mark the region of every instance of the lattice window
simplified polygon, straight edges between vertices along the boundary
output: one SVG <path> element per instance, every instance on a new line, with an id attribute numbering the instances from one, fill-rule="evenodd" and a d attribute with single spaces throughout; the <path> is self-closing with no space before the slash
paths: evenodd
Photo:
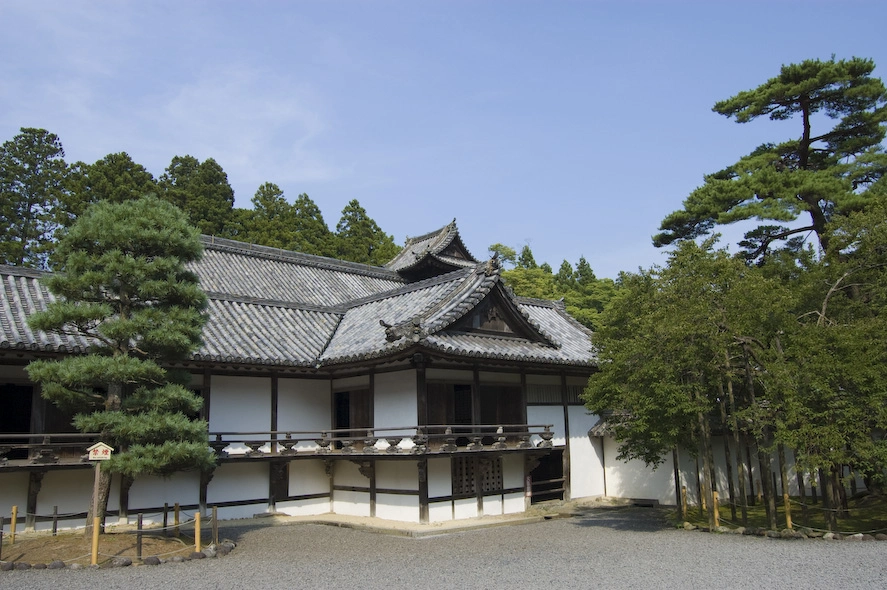
<path id="1" fill-rule="evenodd" d="M 477 493 L 476 480 L 476 468 L 480 470 L 482 492 L 495 492 L 503 489 L 503 482 L 502 461 L 500 457 L 491 459 L 475 457 L 453 457 L 452 462 L 452 486 L 454 495 L 472 495 Z"/>

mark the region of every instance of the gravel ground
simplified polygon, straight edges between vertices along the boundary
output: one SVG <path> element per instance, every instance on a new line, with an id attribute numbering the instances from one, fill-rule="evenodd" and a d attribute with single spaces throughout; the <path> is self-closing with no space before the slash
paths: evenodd
<path id="1" fill-rule="evenodd" d="M 669 529 L 657 511 L 641 508 L 591 509 L 573 518 L 481 529 L 416 539 L 321 525 L 306 524 L 273 526 L 260 523 L 222 529 L 223 534 L 239 543 L 237 549 L 227 557 L 174 564 L 97 570 L 0 572 L 0 589 L 151 589 L 173 587 L 187 589 L 338 588 L 393 589 L 421 587 L 431 589 L 605 588 L 610 589 L 637 588 L 887 588 L 887 542 L 851 542 L 814 540 L 788 541 L 733 535 L 720 535 Z"/>

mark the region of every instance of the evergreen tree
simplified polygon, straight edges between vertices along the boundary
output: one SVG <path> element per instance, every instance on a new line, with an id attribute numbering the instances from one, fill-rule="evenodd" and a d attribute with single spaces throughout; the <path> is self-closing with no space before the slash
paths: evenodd
<path id="1" fill-rule="evenodd" d="M 294 225 L 294 235 L 288 248 L 301 252 L 323 256 L 335 257 L 337 253 L 334 234 L 330 231 L 323 217 L 319 208 L 307 194 L 301 193 L 292 204 Z"/>
<path id="2" fill-rule="evenodd" d="M 538 267 L 529 245 L 524 245 L 517 260 L 517 268 L 534 269 Z"/>
<path id="3" fill-rule="evenodd" d="M 338 257 L 344 260 L 380 266 L 384 264 L 396 256 L 399 250 L 395 244 L 392 236 L 384 233 L 374 220 L 370 218 L 356 199 L 349 202 L 343 210 L 341 218 L 336 227 L 336 233 L 338 244 Z"/>
<path id="4" fill-rule="evenodd" d="M 78 162 L 73 165 L 67 180 L 67 191 L 64 206 L 59 212 L 60 223 L 65 226 L 70 225 L 90 204 L 102 201 L 117 203 L 136 199 L 149 194 L 156 194 L 157 188 L 153 176 L 141 165 L 133 161 L 126 151 L 108 155 L 92 164 Z"/>
<path id="5" fill-rule="evenodd" d="M 183 157 L 175 156 L 159 180 L 160 196 L 183 211 L 191 222 L 204 234 L 215 235 L 225 235 L 226 227 L 231 221 L 234 202 L 234 192 L 229 183 L 225 172 L 217 162 L 211 158 L 201 162 L 192 156 L 187 155 Z"/>
<path id="6" fill-rule="evenodd" d="M 22 128 L 20 134 L 0 145 L 0 237 L 0 263 L 34 267 L 45 267 L 57 225 L 56 210 L 65 195 L 65 180 L 68 170 L 61 142 L 57 136 L 43 129 Z"/>
<path id="7" fill-rule="evenodd" d="M 870 77 L 875 66 L 871 60 L 858 58 L 836 61 L 810 60 L 782 67 L 780 74 L 759 87 L 717 103 L 712 110 L 744 124 L 765 115 L 772 120 L 797 120 L 800 126 L 797 139 L 763 145 L 722 171 L 706 176 L 704 185 L 689 195 L 682 209 L 667 216 L 653 240 L 656 247 L 705 235 L 715 226 L 743 220 L 757 219 L 766 223 L 747 233 L 742 244 L 750 260 L 766 253 L 772 244 L 784 241 L 787 248 L 795 251 L 801 246 L 804 233 L 815 232 L 824 250 L 828 245 L 827 222 L 837 213 L 845 213 L 858 209 L 867 199 L 867 190 L 881 179 L 887 169 L 887 157 L 882 146 L 887 118 L 887 91 L 880 79 Z M 814 126 L 825 120 L 814 116 L 821 113 L 838 122 L 830 129 L 814 132 Z M 796 220 L 803 215 L 809 218 L 809 223 L 801 227 L 789 227 L 778 224 Z"/>
<path id="8" fill-rule="evenodd" d="M 207 446 L 207 423 L 193 419 L 203 401 L 160 365 L 165 361 L 185 358 L 199 346 L 206 302 L 197 277 L 184 266 L 200 258 L 202 249 L 198 234 L 177 208 L 152 196 L 120 203 L 101 201 L 89 207 L 60 241 L 57 250 L 58 272 L 43 279 L 58 300 L 28 319 L 33 330 L 85 336 L 93 343 L 86 354 L 64 356 L 58 360 L 36 360 L 27 367 L 31 379 L 40 384 L 44 398 L 76 414 L 74 424 L 81 432 L 99 432 L 103 441 L 119 450 L 102 468 L 99 502 L 101 518 L 106 508 L 112 473 L 120 473 L 129 481 L 142 474 L 167 475 L 182 469 L 210 469 L 215 462 Z"/>

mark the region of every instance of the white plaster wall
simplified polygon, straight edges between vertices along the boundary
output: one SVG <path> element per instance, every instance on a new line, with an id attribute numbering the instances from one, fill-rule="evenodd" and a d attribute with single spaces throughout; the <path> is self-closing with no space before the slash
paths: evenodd
<path id="1" fill-rule="evenodd" d="M 216 470 L 207 490 L 207 503 L 209 507 L 216 503 L 246 500 L 255 500 L 263 502 L 263 511 L 266 506 L 269 495 L 269 464 L 264 462 L 245 462 L 243 463 L 228 463 L 219 465 Z M 259 512 L 254 507 L 251 513 Z"/>
<path id="2" fill-rule="evenodd" d="M 503 514 L 511 514 L 524 512 L 526 509 L 526 497 L 524 493 L 513 493 L 503 495 Z"/>
<path id="3" fill-rule="evenodd" d="M 335 461 L 333 472 L 334 474 L 334 484 L 341 486 L 364 487 L 369 488 L 369 479 L 360 473 L 358 465 L 346 460 Z"/>
<path id="4" fill-rule="evenodd" d="M 13 505 L 17 507 L 19 513 L 24 514 L 27 504 L 27 491 L 29 478 L 27 472 L 11 472 L 9 473 L 0 473 L 0 514 L 6 518 L 10 518 Z"/>
<path id="5" fill-rule="evenodd" d="M 478 516 L 477 505 L 477 499 L 472 497 L 472 498 L 461 499 L 453 501 L 453 507 L 454 519 L 457 520 L 470 518 L 474 518 Z"/>
<path id="6" fill-rule="evenodd" d="M 325 493 L 329 493 L 330 489 L 330 482 L 329 478 L 326 474 L 324 461 L 320 460 L 298 460 L 289 462 L 289 477 L 288 487 L 290 496 L 309 495 Z"/>
<path id="7" fill-rule="evenodd" d="M 378 493 L 376 497 L 376 517 L 389 520 L 418 523 L 420 519 L 419 500 L 418 496 L 407 495 Z"/>
<path id="8" fill-rule="evenodd" d="M 670 454 L 666 459 L 654 472 L 638 459 L 625 462 L 617 460 L 618 450 L 618 443 L 611 437 L 604 437 L 604 460 L 606 467 L 606 492 L 608 496 L 619 498 L 655 499 L 664 504 L 675 504 L 673 465 Z"/>
<path id="9" fill-rule="evenodd" d="M 566 441 L 565 434 L 564 414 L 562 406 L 527 406 L 528 425 L 537 425 L 552 424 L 555 435 L 551 442 L 556 446 L 564 446 Z M 535 435 L 531 438 L 531 442 L 534 446 L 543 439 L 537 435 Z"/>
<path id="10" fill-rule="evenodd" d="M 314 516 L 331 513 L 331 503 L 329 499 L 323 498 L 303 500 L 293 500 L 276 503 L 276 510 L 291 516 Z"/>
<path id="11" fill-rule="evenodd" d="M 418 491 L 418 464 L 413 461 L 378 461 L 376 464 L 376 487 L 379 489 L 390 489 Z"/>
<path id="12" fill-rule="evenodd" d="M 409 427 L 417 424 L 417 407 L 416 374 L 414 370 L 391 373 L 381 373 L 375 376 L 374 385 L 374 425 L 376 429 Z M 379 434 L 384 435 L 412 435 L 415 431 L 411 429 L 388 431 Z"/>
<path id="13" fill-rule="evenodd" d="M 482 498 L 483 514 L 485 516 L 495 516 L 503 514 L 503 508 L 502 495 L 485 496 Z"/>
<path id="14" fill-rule="evenodd" d="M 339 514 L 353 516 L 370 516 L 370 497 L 369 492 L 334 491 L 332 505 L 334 513 Z"/>
<path id="15" fill-rule="evenodd" d="M 587 435 L 588 431 L 597 421 L 598 416 L 589 414 L 583 406 L 568 406 L 570 430 L 570 489 L 572 498 L 600 496 L 604 495 L 604 473 L 600 454 L 601 448 L 600 439 L 595 437 L 594 441 Z"/>
<path id="16" fill-rule="evenodd" d="M 37 514 L 43 516 L 51 515 L 53 506 L 58 506 L 58 514 L 85 512 L 89 509 L 94 485 L 94 469 L 79 469 L 77 470 L 53 470 L 46 473 L 43 480 L 37 503 Z M 113 477 L 108 504 L 108 510 L 117 510 L 119 506 L 119 477 Z M 85 526 L 85 519 L 59 521 L 59 528 L 64 529 Z M 51 529 L 51 523 L 37 523 L 37 530 L 46 530 Z M 23 523 L 25 504 L 19 504 L 19 518 Z M 27 488 L 27 475 L 25 481 L 25 491 Z"/>
<path id="17" fill-rule="evenodd" d="M 433 523 L 438 522 L 447 522 L 453 520 L 453 506 L 451 501 L 447 501 L 443 502 L 434 502 L 429 504 L 429 521 Z"/>
<path id="18" fill-rule="evenodd" d="M 525 456 L 522 454 L 507 454 L 502 457 L 503 481 L 503 488 L 507 489 L 516 488 L 525 488 L 525 475 L 524 471 L 525 461 Z"/>
<path id="19" fill-rule="evenodd" d="M 332 424 L 330 382 L 323 380 L 289 379 L 278 379 L 278 430 L 312 433 L 330 429 Z M 305 441 L 297 444 L 295 450 L 314 450 L 318 446 L 312 441 Z"/>
<path id="20" fill-rule="evenodd" d="M 253 432 L 266 432 L 270 430 L 271 420 L 271 378 L 216 376 L 212 376 L 210 400 L 209 431 L 213 432 L 224 431 Z"/>
<path id="21" fill-rule="evenodd" d="M 129 501 L 129 512 L 132 516 L 142 509 L 162 507 L 165 502 L 171 506 L 177 503 L 181 505 L 198 504 L 200 489 L 200 472 L 178 472 L 169 477 L 145 476 L 136 478 L 130 490 Z"/>
<path id="22" fill-rule="evenodd" d="M 449 458 L 436 458 L 428 460 L 428 485 L 430 498 L 443 497 L 452 495 L 452 473 L 451 462 Z"/>

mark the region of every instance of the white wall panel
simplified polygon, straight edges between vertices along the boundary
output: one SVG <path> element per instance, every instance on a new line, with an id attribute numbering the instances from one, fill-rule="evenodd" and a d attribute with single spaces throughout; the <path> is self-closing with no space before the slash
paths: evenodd
<path id="1" fill-rule="evenodd" d="M 416 373 L 412 370 L 393 373 L 382 373 L 375 376 L 374 385 L 374 427 L 378 429 L 396 427 L 409 427 L 417 424 L 417 413 Z M 380 433 L 384 436 L 390 434 L 410 435 L 415 432 L 410 429 Z"/>
<path id="2" fill-rule="evenodd" d="M 528 424 L 537 425 L 552 424 L 555 435 L 551 442 L 556 446 L 564 446 L 566 438 L 565 433 L 563 406 L 527 406 Z M 534 446 L 543 439 L 535 434 L 530 440 Z"/>
<path id="3" fill-rule="evenodd" d="M 214 476 L 207 489 L 207 502 L 210 507 L 214 503 L 234 501 L 259 499 L 267 501 L 269 494 L 269 464 L 265 462 L 223 463 L 215 469 Z M 258 512 L 254 508 L 253 513 Z"/>
<path id="4" fill-rule="evenodd" d="M 255 432 L 266 432 L 270 430 L 271 420 L 271 378 L 216 376 L 212 376 L 210 400 L 209 431 L 213 432 L 224 431 Z"/>
<path id="5" fill-rule="evenodd" d="M 420 521 L 419 504 L 419 500 L 418 496 L 407 495 L 378 493 L 376 499 L 376 517 L 389 520 L 418 523 Z"/>
<path id="6" fill-rule="evenodd" d="M 330 491 L 330 481 L 325 470 L 325 464 L 323 460 L 299 460 L 289 462 L 289 483 L 288 487 L 290 496 L 309 495 L 327 493 Z"/>
<path id="7" fill-rule="evenodd" d="M 583 406 L 569 406 L 570 437 L 570 489 L 572 499 L 604 495 L 604 478 L 603 465 L 601 461 L 601 440 L 595 436 L 593 441 L 588 435 L 588 430 L 598 421 L 598 416 L 589 414 Z"/>
<path id="8" fill-rule="evenodd" d="M 353 516 L 370 516 L 370 497 L 368 492 L 338 491 L 334 491 L 332 504 L 334 513 L 339 514 Z"/>
<path id="9" fill-rule="evenodd" d="M 417 462 L 411 461 L 378 461 L 376 464 L 376 487 L 380 489 L 386 489 L 418 491 L 418 466 Z"/>
<path id="10" fill-rule="evenodd" d="M 429 498 L 452 496 L 452 472 L 451 463 L 449 458 L 437 458 L 428 460 L 428 476 Z"/>

